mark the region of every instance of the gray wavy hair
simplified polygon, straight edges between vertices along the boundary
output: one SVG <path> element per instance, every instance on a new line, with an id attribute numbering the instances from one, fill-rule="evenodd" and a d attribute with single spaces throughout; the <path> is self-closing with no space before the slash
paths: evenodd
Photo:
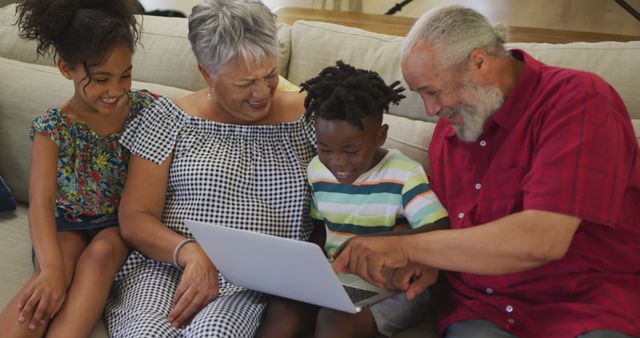
<path id="1" fill-rule="evenodd" d="M 492 55 L 508 55 L 504 45 L 508 40 L 508 29 L 503 25 L 492 26 L 484 16 L 475 10 L 461 6 L 455 5 L 436 8 L 422 15 L 413 26 L 403 43 L 402 54 L 403 60 L 419 42 L 428 41 L 439 51 L 440 62 L 446 69 L 458 67 L 465 62 L 474 48 L 482 48 Z"/>
<path id="2" fill-rule="evenodd" d="M 211 76 L 215 77 L 233 60 L 242 59 L 256 63 L 262 62 L 265 58 L 278 55 L 276 19 L 275 15 L 260 0 L 206 0 L 194 7 L 190 16 L 188 25 L 189 31 L 188 37 L 191 43 L 193 52 L 199 64 L 202 64 Z"/>

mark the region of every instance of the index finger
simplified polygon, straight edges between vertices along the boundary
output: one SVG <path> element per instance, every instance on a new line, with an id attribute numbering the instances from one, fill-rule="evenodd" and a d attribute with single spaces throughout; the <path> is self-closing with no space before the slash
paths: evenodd
<path id="1" fill-rule="evenodd" d="M 351 247 L 346 241 L 336 252 L 333 259 L 331 264 L 333 269 L 335 273 L 345 272 L 349 272 L 349 269 L 348 269 L 351 252 Z"/>
<path id="2" fill-rule="evenodd" d="M 175 299 L 173 307 L 167 318 L 173 326 L 180 327 L 183 323 L 178 320 L 178 318 L 185 318 L 185 312 L 193 302 L 196 295 L 193 292 L 192 288 L 188 288 L 185 292 L 181 294 L 179 298 Z"/>
<path id="3" fill-rule="evenodd" d="M 348 247 L 349 247 L 351 242 L 354 237 L 351 237 L 344 241 L 336 250 L 333 256 L 334 256 L 334 258 L 340 255 L 340 253 L 346 249 Z"/>
<path id="4" fill-rule="evenodd" d="M 412 282 L 406 290 L 405 293 L 407 300 L 411 300 L 417 296 L 422 293 L 431 285 L 436 281 L 433 275 L 422 273 L 416 280 Z"/>

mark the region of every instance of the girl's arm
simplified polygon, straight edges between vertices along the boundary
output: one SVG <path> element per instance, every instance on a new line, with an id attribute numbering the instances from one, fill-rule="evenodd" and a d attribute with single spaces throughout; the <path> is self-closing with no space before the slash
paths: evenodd
<path id="1" fill-rule="evenodd" d="M 179 243 L 185 238 L 164 225 L 161 221 L 168 184 L 169 172 L 172 156 L 159 165 L 132 154 L 129 163 L 127 179 L 123 192 L 119 210 L 119 218 L 122 236 L 128 245 L 150 258 L 167 263 L 173 263 L 173 253 Z M 184 271 L 174 297 L 172 310 L 169 314 L 168 319 L 174 326 L 180 327 L 186 324 L 205 306 L 218 296 L 218 275 L 215 267 L 198 244 L 191 241 L 182 247 L 177 256 L 177 263 Z"/>
<path id="2" fill-rule="evenodd" d="M 30 284 L 21 297 L 19 305 L 21 312 L 19 317 L 23 320 L 32 320 L 32 324 L 38 324 L 50 319 L 60 308 L 65 298 L 66 283 L 64 279 L 64 265 L 56 228 L 54 212 L 56 197 L 57 181 L 58 147 L 47 137 L 40 133 L 34 133 L 32 148 L 32 158 L 29 177 L 29 223 L 31 239 L 36 255 L 36 259 L 39 272 L 37 276 L 31 280 Z"/>
<path id="3" fill-rule="evenodd" d="M 57 178 L 58 147 L 47 137 L 39 133 L 35 133 L 32 146 L 32 158 L 29 177 L 29 219 L 30 233 L 34 248 L 37 254 L 36 259 L 40 270 L 55 269 L 62 271 L 63 265 L 62 256 L 57 238 L 54 211 L 56 198 Z"/>

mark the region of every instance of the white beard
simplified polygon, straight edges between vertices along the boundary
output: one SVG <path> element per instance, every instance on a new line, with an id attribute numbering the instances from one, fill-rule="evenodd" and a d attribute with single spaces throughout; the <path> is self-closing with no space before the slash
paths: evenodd
<path id="1" fill-rule="evenodd" d="M 460 139 L 466 142 L 474 142 L 478 140 L 482 134 L 485 122 L 501 107 L 504 102 L 502 93 L 497 86 L 480 86 L 474 83 L 469 79 L 465 77 L 464 84 L 464 93 L 460 104 L 454 107 L 445 109 L 438 115 L 443 116 L 448 116 L 457 113 L 463 118 L 463 125 L 457 125 L 451 124 L 454 130 Z M 475 102 L 473 103 L 465 103 L 467 102 Z"/>

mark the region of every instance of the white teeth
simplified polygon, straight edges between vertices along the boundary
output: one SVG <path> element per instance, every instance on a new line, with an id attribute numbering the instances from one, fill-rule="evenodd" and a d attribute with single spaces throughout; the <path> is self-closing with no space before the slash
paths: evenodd
<path id="1" fill-rule="evenodd" d="M 102 101 L 109 104 L 114 103 L 117 99 L 118 98 L 113 98 L 109 99 L 103 98 Z"/>

